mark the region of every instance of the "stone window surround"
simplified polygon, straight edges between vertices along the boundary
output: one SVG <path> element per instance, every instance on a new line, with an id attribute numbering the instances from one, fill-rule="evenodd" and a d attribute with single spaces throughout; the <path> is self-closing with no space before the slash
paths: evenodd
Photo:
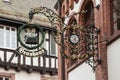
<path id="1" fill-rule="evenodd" d="M 0 76 L 6 77 L 10 77 L 12 79 L 10 80 L 15 80 L 15 73 L 6 73 L 0 72 Z"/>

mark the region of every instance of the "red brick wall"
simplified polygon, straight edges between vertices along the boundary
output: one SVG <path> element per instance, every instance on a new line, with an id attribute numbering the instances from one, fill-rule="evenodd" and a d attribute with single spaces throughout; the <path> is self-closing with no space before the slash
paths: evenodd
<path id="1" fill-rule="evenodd" d="M 108 73 L 107 58 L 107 44 L 106 46 L 107 41 L 105 41 L 107 37 L 109 37 L 111 34 L 111 25 L 110 21 L 111 23 L 110 19 L 111 21 L 110 16 L 110 0 L 100 0 L 101 2 L 99 9 L 95 8 L 94 7 L 94 16 L 95 14 L 94 18 L 95 22 L 95 26 L 99 28 L 101 32 L 99 36 L 99 41 L 104 41 L 100 43 L 99 44 L 99 52 L 100 56 L 99 54 L 101 61 L 102 59 L 102 64 L 100 64 L 96 69 L 96 73 L 95 71 L 96 75 L 96 80 L 108 80 L 108 75 L 107 71 Z M 78 17 L 77 15 L 77 20 L 79 20 L 79 16 L 80 18 L 81 16 L 80 14 Z M 93 2 L 94 6 L 95 7 L 95 2 Z M 85 2 L 84 1 L 82 5 L 84 5 Z M 77 22 L 82 22 L 80 21 L 82 20 L 78 21 Z M 59 76 L 59 80 L 61 80 L 60 78 Z"/>

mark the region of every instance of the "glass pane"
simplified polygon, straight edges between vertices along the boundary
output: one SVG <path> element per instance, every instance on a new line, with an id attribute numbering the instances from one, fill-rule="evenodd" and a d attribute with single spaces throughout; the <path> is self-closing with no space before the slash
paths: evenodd
<path id="1" fill-rule="evenodd" d="M 6 30 L 6 47 L 9 48 L 10 48 L 10 28 L 7 27 Z"/>
<path id="2" fill-rule="evenodd" d="M 41 42 L 42 38 L 42 34 L 40 32 L 39 34 L 39 44 Z M 45 46 L 45 39 L 44 37 L 44 42 L 42 43 L 41 48 L 45 48 L 46 44 Z"/>
<path id="3" fill-rule="evenodd" d="M 11 46 L 12 48 L 16 48 L 17 46 L 17 34 L 14 28 L 12 28 L 11 35 Z"/>
<path id="4" fill-rule="evenodd" d="M 4 30 L 3 26 L 0 26 L 0 47 L 4 47 Z"/>
<path id="5" fill-rule="evenodd" d="M 51 54 L 50 52 L 51 55 L 55 55 L 56 51 L 55 41 L 52 35 L 50 35 L 50 46 L 51 52 L 50 50 Z"/>

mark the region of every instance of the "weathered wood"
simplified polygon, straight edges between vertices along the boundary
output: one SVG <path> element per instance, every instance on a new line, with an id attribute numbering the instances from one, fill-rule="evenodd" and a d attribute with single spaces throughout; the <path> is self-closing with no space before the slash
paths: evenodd
<path id="1" fill-rule="evenodd" d="M 56 58 L 54 64 L 55 62 L 55 68 L 57 68 L 56 64 L 57 66 L 56 62 L 57 64 L 57 60 Z"/>
<path id="2" fill-rule="evenodd" d="M 21 63 L 21 55 L 19 55 L 18 58 L 18 65 L 22 64 Z"/>
<path id="3" fill-rule="evenodd" d="M 49 57 L 49 68 L 51 68 L 51 57 Z"/>
<path id="4" fill-rule="evenodd" d="M 41 62 L 40 59 L 40 55 L 38 58 L 38 66 L 40 67 Z"/>
<path id="5" fill-rule="evenodd" d="M 27 64 L 25 63 L 26 61 L 26 59 L 24 55 L 23 58 L 23 65 Z"/>
<path id="6" fill-rule="evenodd" d="M 0 62 L 2 62 L 2 59 L 0 57 Z"/>
<path id="7" fill-rule="evenodd" d="M 31 66 L 33 66 L 33 57 L 31 57 Z"/>
<path id="8" fill-rule="evenodd" d="M 13 59 L 15 55 L 14 52 L 8 61 L 8 63 L 11 63 L 12 59 Z"/>
<path id="9" fill-rule="evenodd" d="M 7 60 L 6 50 L 5 52 L 4 50 L 4 62 L 8 61 Z"/>

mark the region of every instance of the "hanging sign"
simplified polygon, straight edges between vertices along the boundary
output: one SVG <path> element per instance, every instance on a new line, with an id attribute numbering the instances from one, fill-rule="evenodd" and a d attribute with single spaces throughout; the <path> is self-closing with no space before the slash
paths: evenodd
<path id="1" fill-rule="evenodd" d="M 39 25 L 35 24 L 26 24 L 22 25 L 19 29 L 18 32 L 17 36 L 18 34 L 18 41 L 20 46 L 16 49 L 18 53 L 22 54 L 22 55 L 30 57 L 34 57 L 42 55 L 45 55 L 47 53 L 46 49 L 41 47 L 44 41 L 45 34 L 44 34 L 43 30 Z"/>

